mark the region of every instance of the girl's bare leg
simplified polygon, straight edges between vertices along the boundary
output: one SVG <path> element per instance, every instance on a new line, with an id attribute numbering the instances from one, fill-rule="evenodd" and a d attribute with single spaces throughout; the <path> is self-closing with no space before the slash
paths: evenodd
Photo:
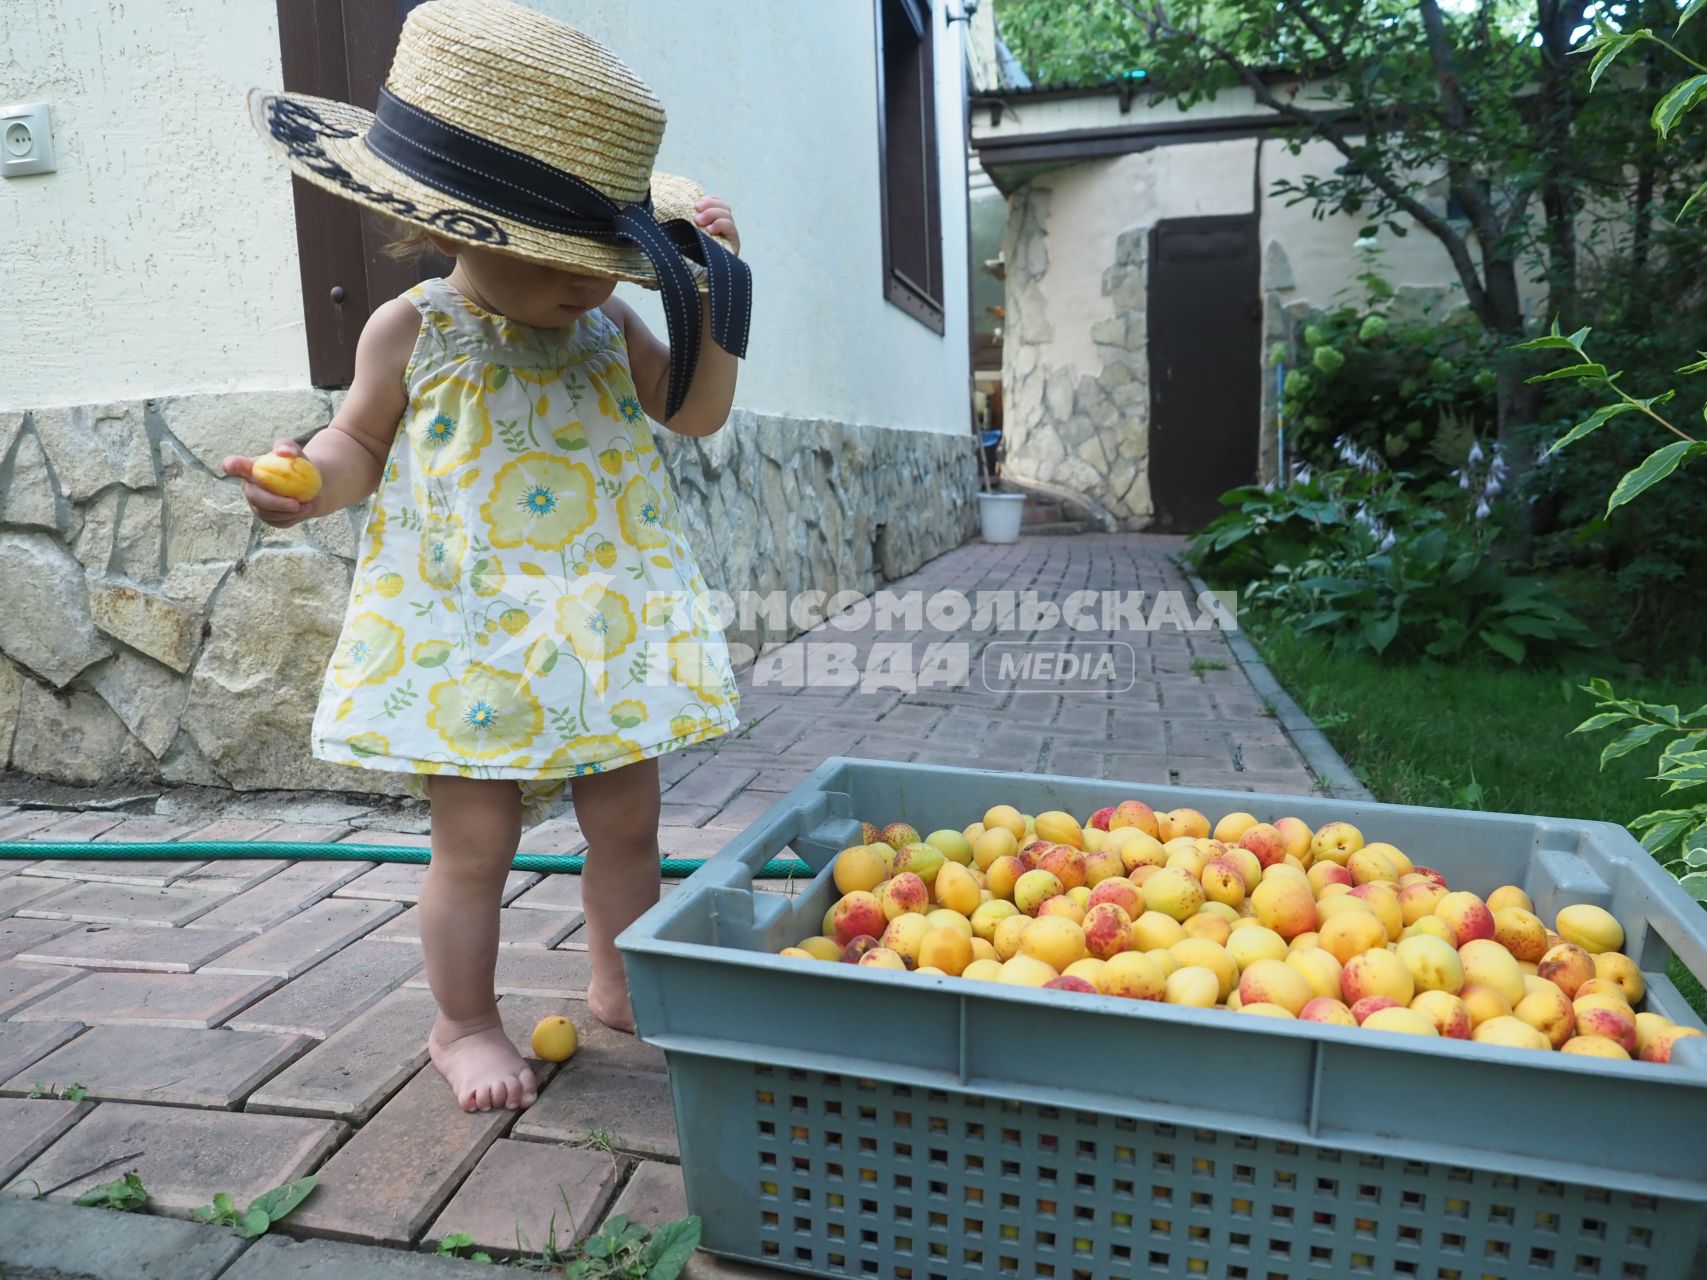
<path id="1" fill-rule="evenodd" d="M 582 895 L 592 972 L 588 1000 L 590 1011 L 608 1026 L 631 1033 L 635 1027 L 623 965 L 614 938 L 660 898 L 659 835 L 660 792 L 657 760 L 647 759 L 604 773 L 583 775 L 572 782 L 575 814 L 588 844 L 582 879 Z"/>
<path id="2" fill-rule="evenodd" d="M 419 897 L 420 927 L 427 978 L 439 1011 L 427 1044 L 434 1064 L 450 1085 L 460 1107 L 469 1112 L 530 1106 L 537 1094 L 537 1080 L 503 1030 L 493 989 L 502 889 L 520 839 L 522 814 L 520 791 L 514 782 L 442 776 L 431 779 L 432 857 Z"/>

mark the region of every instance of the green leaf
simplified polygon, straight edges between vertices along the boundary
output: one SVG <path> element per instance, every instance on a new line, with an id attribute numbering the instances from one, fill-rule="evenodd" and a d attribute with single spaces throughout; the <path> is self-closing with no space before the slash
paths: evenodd
<path id="1" fill-rule="evenodd" d="M 1391 614 L 1385 618 L 1373 621 L 1364 627 L 1363 636 L 1366 643 L 1378 654 L 1384 653 L 1396 636 L 1399 626 L 1399 618 L 1397 614 Z"/>
<path id="2" fill-rule="evenodd" d="M 1582 345 L 1592 330 L 1588 327 L 1583 327 L 1570 336 L 1561 336 L 1556 319 L 1549 333 L 1516 345 L 1517 350 L 1535 350 L 1560 349 L 1576 351 L 1580 354 Z"/>
<path id="3" fill-rule="evenodd" d="M 1629 717 L 1620 713 L 1599 713 L 1584 721 L 1571 731 L 1573 733 L 1592 732 L 1626 721 Z"/>
<path id="4" fill-rule="evenodd" d="M 493 366 L 490 380 L 491 386 L 495 389 L 503 387 L 509 379 L 509 370 L 507 366 L 499 364 Z"/>
<path id="5" fill-rule="evenodd" d="M 1707 182 L 1703 182 L 1690 196 L 1678 213 L 1677 220 L 1681 220 L 1704 194 L 1707 194 Z"/>
<path id="6" fill-rule="evenodd" d="M 1574 426 L 1563 436 L 1544 451 L 1543 457 L 1549 457 L 1596 430 L 1614 417 L 1636 410 L 1637 406 L 1631 403 L 1622 401 L 1615 404 L 1604 406 L 1594 411 L 1588 418 Z"/>
<path id="7" fill-rule="evenodd" d="M 1605 36 L 1599 36 L 1588 42 L 1576 52 L 1586 52 L 1594 48 L 1594 55 L 1590 71 L 1590 92 L 1594 90 L 1600 78 L 1616 58 L 1632 45 L 1643 39 L 1643 35 L 1632 33 L 1615 33 L 1607 28 Z"/>
<path id="8" fill-rule="evenodd" d="M 1689 441 L 1677 441 L 1656 451 L 1620 480 L 1609 500 L 1607 510 L 1608 515 L 1618 507 L 1626 504 L 1672 473 L 1687 460 L 1707 453 L 1707 442 Z"/>
<path id="9" fill-rule="evenodd" d="M 1526 648 L 1522 641 L 1504 631 L 1488 628 L 1482 631 L 1479 637 L 1483 643 L 1515 664 L 1520 664 L 1525 660 Z"/>
<path id="10" fill-rule="evenodd" d="M 1600 765 L 1602 769 L 1612 760 L 1625 756 L 1649 742 L 1658 735 L 1668 732 L 1665 725 L 1638 725 L 1616 739 L 1605 747 L 1601 756 Z"/>
<path id="11" fill-rule="evenodd" d="M 1707 0 L 1690 0 L 1680 17 L 1674 31 L 1679 30 L 1707 4 Z"/>
<path id="12" fill-rule="evenodd" d="M 1673 842 L 1687 827 L 1691 821 L 1688 817 L 1664 821 L 1655 825 L 1642 836 L 1641 843 L 1650 853 L 1657 853 Z"/>
<path id="13" fill-rule="evenodd" d="M 701 1237 L 702 1224 L 698 1217 L 692 1216 L 661 1225 L 654 1231 L 643 1256 L 646 1267 L 646 1280 L 676 1280 L 697 1248 Z"/>
<path id="14" fill-rule="evenodd" d="M 266 1221 L 255 1234 L 265 1233 L 269 1224 L 281 1221 L 297 1208 L 312 1192 L 318 1184 L 317 1176 L 311 1175 L 268 1191 L 251 1203 L 244 1217 L 244 1229 L 259 1213 Z M 240 1227 L 240 1235 L 245 1231 Z"/>
<path id="15" fill-rule="evenodd" d="M 1691 76 L 1672 88 L 1656 105 L 1652 114 L 1651 123 L 1663 141 L 1680 118 L 1707 96 L 1707 74 Z"/>
<path id="16" fill-rule="evenodd" d="M 82 1206 L 97 1206 L 121 1212 L 135 1211 L 147 1203 L 149 1196 L 136 1172 L 128 1172 L 120 1178 L 95 1186 L 77 1198 L 73 1203 Z"/>
<path id="17" fill-rule="evenodd" d="M 1596 361 L 1571 365 L 1533 376 L 1525 380 L 1529 383 L 1535 383 L 1572 378 L 1604 380 L 1608 377 L 1606 367 Z"/>
<path id="18" fill-rule="evenodd" d="M 270 1228 L 272 1221 L 265 1211 L 255 1208 L 249 1208 L 235 1226 L 236 1234 L 243 1238 L 250 1239 L 265 1235 Z"/>
<path id="19" fill-rule="evenodd" d="M 1697 872 L 1691 873 L 1679 879 L 1679 885 L 1698 902 L 1707 901 L 1707 872 Z"/>

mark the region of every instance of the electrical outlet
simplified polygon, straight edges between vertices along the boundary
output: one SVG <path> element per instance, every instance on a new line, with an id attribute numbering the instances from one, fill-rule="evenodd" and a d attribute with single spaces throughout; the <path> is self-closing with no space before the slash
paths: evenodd
<path id="1" fill-rule="evenodd" d="M 0 177 L 8 178 L 54 172 L 56 168 L 48 108 L 47 104 L 17 104 L 0 107 Z"/>

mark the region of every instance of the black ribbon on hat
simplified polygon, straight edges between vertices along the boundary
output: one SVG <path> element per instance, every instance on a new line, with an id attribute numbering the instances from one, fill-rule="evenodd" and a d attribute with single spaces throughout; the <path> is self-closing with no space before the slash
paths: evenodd
<path id="1" fill-rule="evenodd" d="M 705 268 L 708 279 L 712 337 L 719 347 L 737 357 L 745 357 L 751 305 L 751 272 L 749 266 L 685 217 L 662 223 L 654 216 L 650 194 L 645 201 L 621 206 L 580 177 L 434 117 L 381 88 L 377 110 L 364 142 L 373 153 L 423 184 L 492 213 L 546 231 L 633 242 L 649 260 L 659 281 L 671 353 L 665 418 L 673 418 L 688 395 L 699 353 L 701 314 L 697 284 L 689 260 Z"/>

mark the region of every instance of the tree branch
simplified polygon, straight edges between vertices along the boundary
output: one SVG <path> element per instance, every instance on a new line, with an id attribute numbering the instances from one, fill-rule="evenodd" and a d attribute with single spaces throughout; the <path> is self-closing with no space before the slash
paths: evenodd
<path id="1" fill-rule="evenodd" d="M 1115 0 L 1155 33 L 1186 39 L 1208 52 L 1215 59 L 1239 75 L 1260 104 L 1305 127 L 1334 147 L 1357 166 L 1368 181 L 1400 209 L 1441 242 L 1458 273 L 1471 309 L 1488 324 L 1488 295 L 1466 241 L 1445 219 L 1414 197 L 1396 177 L 1369 163 L 1368 156 L 1355 147 L 1344 130 L 1329 118 L 1277 96 L 1250 64 L 1227 47 L 1198 31 L 1188 31 L 1173 25 L 1159 0 L 1152 14 L 1144 14 L 1125 0 Z"/>
<path id="2" fill-rule="evenodd" d="M 1443 116 L 1447 129 L 1457 134 L 1468 134 L 1471 128 L 1471 114 L 1463 99 L 1456 59 L 1445 32 L 1444 22 L 1437 0 L 1418 0 L 1429 52 L 1439 84 Z M 1461 160 L 1449 158 L 1447 163 L 1449 180 L 1469 216 L 1485 255 L 1491 255 L 1502 237 L 1502 228 L 1485 189 Z"/>

